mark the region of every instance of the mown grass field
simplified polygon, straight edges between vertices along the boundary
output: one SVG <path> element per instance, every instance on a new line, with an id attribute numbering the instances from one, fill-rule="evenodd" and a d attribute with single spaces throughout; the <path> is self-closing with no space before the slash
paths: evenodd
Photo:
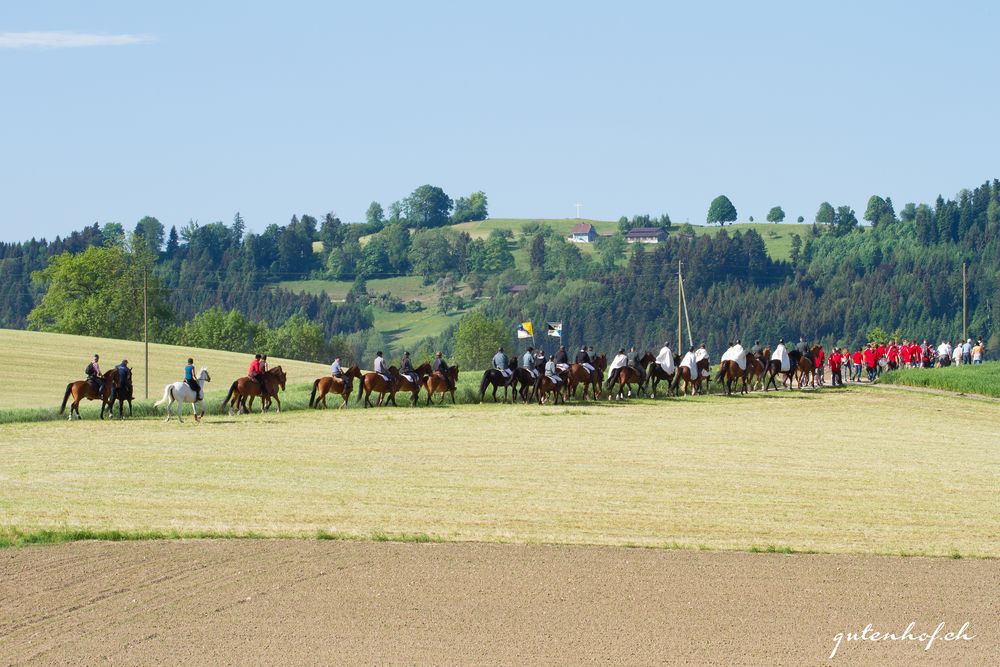
<path id="1" fill-rule="evenodd" d="M 1000 398 L 1000 362 L 989 362 L 979 365 L 952 366 L 945 368 L 923 369 L 908 369 L 893 371 L 883 374 L 879 381 L 880 384 L 891 384 L 930 388 L 962 393 L 975 394 Z"/>
<path id="2" fill-rule="evenodd" d="M 617 544 L 675 548 L 918 554 L 942 556 L 1000 556 L 1000 508 L 995 501 L 1000 468 L 1000 406 L 968 403 L 966 399 L 857 388 L 843 391 L 787 392 L 743 398 L 706 397 L 611 405 L 606 403 L 553 407 L 499 405 L 330 411 L 210 418 L 202 423 L 64 421 L 0 426 L 0 532 L 9 543 L 22 534 L 104 531 L 111 535 L 243 535 L 360 538 Z M 975 409 L 975 419 L 954 419 L 954 414 Z"/>
<path id="3" fill-rule="evenodd" d="M 109 370 L 126 357 L 133 369 L 134 388 L 137 397 L 142 398 L 144 387 L 144 350 L 141 342 L 115 340 L 16 330 L 0 330 L 0 349 L 4 350 L 6 362 L 3 379 L 4 391 L 0 391 L 0 412 L 12 409 L 32 408 L 59 409 L 67 382 L 84 379 L 83 371 L 94 353 L 100 354 L 102 370 Z M 207 367 L 213 380 L 208 387 L 210 397 L 218 396 L 219 401 L 234 379 L 245 375 L 251 359 L 250 355 L 212 350 L 195 349 L 151 343 L 150 348 L 149 389 L 151 401 L 162 397 L 164 385 L 183 379 L 183 368 L 188 357 L 194 358 L 197 368 Z M 288 375 L 289 384 L 309 382 L 328 371 L 328 366 L 317 364 L 273 358 L 270 366 L 281 365 Z M 16 380 L 9 375 L 15 368 L 19 374 Z M 94 406 L 81 410 L 88 417 Z"/>

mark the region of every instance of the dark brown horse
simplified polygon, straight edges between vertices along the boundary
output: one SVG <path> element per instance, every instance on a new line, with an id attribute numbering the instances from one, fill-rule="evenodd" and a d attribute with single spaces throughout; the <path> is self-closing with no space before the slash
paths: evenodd
<path id="1" fill-rule="evenodd" d="M 395 406 L 396 405 L 395 395 L 399 392 L 409 393 L 411 398 L 411 406 L 416 406 L 419 396 L 420 390 L 425 380 L 431 373 L 431 367 L 429 363 L 425 362 L 413 370 L 417 377 L 416 383 L 393 366 L 389 368 L 390 375 L 394 378 L 394 384 L 388 400 Z"/>
<path id="2" fill-rule="evenodd" d="M 497 395 L 497 390 L 502 387 L 504 391 L 503 402 L 507 402 L 508 391 L 514 391 L 514 398 L 512 398 L 512 404 L 516 399 L 516 387 L 515 382 L 517 366 L 515 359 L 510 359 L 507 369 L 510 373 L 505 375 L 500 369 L 494 368 L 487 369 L 483 374 L 480 385 L 480 405 L 484 402 L 485 394 L 488 388 L 492 386 L 492 395 L 494 402 L 498 402 Z"/>
<path id="3" fill-rule="evenodd" d="M 788 351 L 790 366 L 788 371 L 781 370 L 780 360 L 771 358 L 770 348 L 765 348 L 763 352 L 764 356 L 768 360 L 765 372 L 764 390 L 767 391 L 769 386 L 778 389 L 775 379 L 779 374 L 783 376 L 782 387 L 786 385 L 791 389 L 793 380 L 797 380 L 799 389 L 803 387 L 804 378 L 808 375 L 811 379 L 815 372 L 814 362 L 810 356 L 804 355 L 797 350 Z M 818 346 L 814 346 L 812 350 L 814 355 L 818 350 Z"/>
<path id="4" fill-rule="evenodd" d="M 440 372 L 433 372 L 425 378 L 424 384 L 427 395 L 427 404 L 430 405 L 434 394 L 437 393 L 441 394 L 440 404 L 444 402 L 445 394 L 450 394 L 452 403 L 455 404 L 454 388 L 457 384 L 459 370 L 458 366 L 449 366 L 446 372 L 447 378 Z"/>
<path id="5" fill-rule="evenodd" d="M 123 411 L 124 403 L 128 401 L 129 409 L 129 416 L 132 417 L 132 402 L 134 399 L 134 393 L 131 368 L 127 372 L 123 378 L 120 372 L 117 375 L 116 381 L 109 404 L 109 414 L 113 414 L 114 402 L 118 402 L 118 413 L 119 419 L 123 419 Z M 117 371 L 118 367 L 113 370 Z"/>
<path id="6" fill-rule="evenodd" d="M 233 382 L 227 395 L 220 407 L 220 411 L 229 403 L 229 413 L 232 414 L 235 407 L 240 415 L 252 411 L 253 398 L 261 396 L 261 385 L 257 380 L 244 376 Z M 277 404 L 279 414 L 281 410 L 281 403 L 278 394 L 278 390 L 285 390 L 287 377 L 281 366 L 277 366 L 264 373 L 263 381 L 269 398 L 273 398 Z M 268 405 L 262 399 L 261 404 L 261 413 L 263 414 Z M 249 404 L 246 402 L 249 397 Z"/>
<path id="7" fill-rule="evenodd" d="M 566 399 L 567 384 L 565 376 L 569 371 L 564 371 L 560 376 L 562 381 L 557 383 L 551 378 L 544 374 L 540 375 L 537 385 L 537 399 L 539 404 L 547 403 L 549 394 L 555 395 L 554 404 L 558 405 L 561 402 L 565 403 Z"/>
<path id="8" fill-rule="evenodd" d="M 646 381 L 650 386 L 649 394 L 651 398 L 655 398 L 657 387 L 660 381 L 666 381 L 667 391 L 668 396 L 673 393 L 671 388 L 680 359 L 678 355 L 674 355 L 674 365 L 675 371 L 672 373 L 667 373 L 660 364 L 656 362 L 656 357 L 651 353 L 647 351 L 639 362 L 646 368 Z M 642 391 L 646 391 L 646 387 L 644 383 Z"/>
<path id="9" fill-rule="evenodd" d="M 569 367 L 567 374 L 567 395 L 575 397 L 578 386 L 583 386 L 583 398 L 585 399 L 589 388 L 592 394 L 593 400 L 597 400 L 602 393 L 603 373 L 607 366 L 606 356 L 602 353 L 592 360 L 593 372 L 588 371 L 582 364 L 573 363 Z"/>
<path id="10" fill-rule="evenodd" d="M 105 409 L 110 405 L 115 383 L 117 382 L 118 374 L 117 367 L 103 374 L 102 391 L 99 393 L 88 380 L 75 381 L 67 384 L 59 414 L 64 414 L 67 403 L 72 396 L 72 402 L 70 406 L 69 420 L 73 419 L 75 414 L 77 419 L 82 419 L 79 410 L 79 405 L 82 400 L 101 400 L 102 404 L 101 411 L 101 419 L 104 419 Z"/>
<path id="11" fill-rule="evenodd" d="M 309 407 L 318 409 L 322 403 L 322 408 L 327 408 L 326 397 L 329 392 L 340 396 L 344 402 L 338 407 L 343 408 L 347 406 L 349 398 L 353 390 L 353 379 L 361 379 L 360 368 L 355 364 L 348 369 L 341 377 L 325 376 L 314 381 L 309 403 Z"/>
<path id="12" fill-rule="evenodd" d="M 721 361 L 720 368 L 714 380 L 722 382 L 727 395 L 731 395 L 734 384 L 738 381 L 742 381 L 740 392 L 744 394 L 748 393 L 748 381 L 755 378 L 759 379 L 765 370 L 757 357 L 748 353 L 745 358 L 746 369 L 741 369 L 738 363 L 732 360 Z"/>

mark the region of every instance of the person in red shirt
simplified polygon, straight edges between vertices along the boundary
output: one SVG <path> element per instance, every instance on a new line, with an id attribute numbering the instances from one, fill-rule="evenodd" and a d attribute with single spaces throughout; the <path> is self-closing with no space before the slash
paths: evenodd
<path id="1" fill-rule="evenodd" d="M 877 360 L 876 351 L 870 343 L 863 352 L 863 359 L 868 376 L 869 382 L 873 382 L 876 376 Z"/>
<path id="2" fill-rule="evenodd" d="M 899 355 L 901 360 L 904 367 L 909 367 L 911 360 L 911 349 L 908 341 L 904 340 L 902 344 L 899 349 Z"/>
<path id="3" fill-rule="evenodd" d="M 835 347 L 830 357 L 829 362 L 831 373 L 831 382 L 834 387 L 843 385 L 841 374 L 842 357 L 839 349 Z"/>
<path id="4" fill-rule="evenodd" d="M 921 345 L 915 341 L 911 345 L 911 363 L 913 367 L 920 367 L 922 363 L 922 358 L 923 354 Z"/>
<path id="5" fill-rule="evenodd" d="M 268 396 L 264 380 L 264 376 L 261 367 L 261 354 L 256 354 L 249 367 L 248 372 L 248 376 L 259 384 L 260 392 L 262 398 L 267 398 Z"/>
<path id="6" fill-rule="evenodd" d="M 824 361 L 825 363 L 825 353 L 823 347 L 819 346 L 814 358 L 817 381 L 821 387 L 825 382 L 824 372 L 825 368 Z"/>

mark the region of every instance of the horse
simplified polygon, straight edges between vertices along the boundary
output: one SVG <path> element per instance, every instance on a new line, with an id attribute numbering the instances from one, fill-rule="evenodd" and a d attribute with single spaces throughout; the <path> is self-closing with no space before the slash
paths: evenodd
<path id="1" fill-rule="evenodd" d="M 426 362 L 413 370 L 418 379 L 415 383 L 409 378 L 393 366 L 389 370 L 390 374 L 394 379 L 393 387 L 388 399 L 395 407 L 396 403 L 395 396 L 397 392 L 401 391 L 410 393 L 411 399 L 411 406 L 416 406 L 419 396 L 419 392 L 423 384 L 425 379 L 431 372 L 431 365 Z"/>
<path id="2" fill-rule="evenodd" d="M 561 376 L 562 382 L 557 383 L 545 374 L 540 375 L 537 385 L 537 399 L 539 404 L 543 404 L 547 402 L 549 393 L 555 394 L 554 404 L 558 405 L 561 401 L 565 404 L 567 383 L 565 377 L 562 377 L 566 372 L 565 370 Z"/>
<path id="3" fill-rule="evenodd" d="M 63 400 L 59 412 L 60 416 L 64 411 L 71 395 L 73 400 L 70 406 L 69 420 L 73 420 L 74 412 L 77 419 L 82 419 L 79 410 L 79 405 L 82 400 L 102 400 L 101 419 L 104 418 L 105 409 L 110 403 L 115 381 L 117 381 L 117 368 L 102 374 L 102 389 L 100 393 L 95 389 L 88 379 L 71 382 L 66 386 Z"/>
<path id="4" fill-rule="evenodd" d="M 389 367 L 389 381 L 382 377 L 379 373 L 372 371 L 364 373 L 359 385 L 359 391 L 357 399 L 360 402 L 364 396 L 364 407 L 374 407 L 369 398 L 373 392 L 377 392 L 379 396 L 376 406 L 381 406 L 386 394 L 392 394 L 398 378 L 395 367 Z"/>
<path id="5" fill-rule="evenodd" d="M 661 364 L 656 362 L 656 357 L 651 353 L 647 351 L 639 361 L 646 369 L 646 376 L 645 381 L 642 386 L 642 391 L 647 392 L 646 385 L 650 383 L 651 387 L 648 393 L 652 399 L 656 397 L 656 389 L 660 381 L 666 381 L 667 391 L 668 396 L 672 394 L 671 386 L 673 382 L 680 359 L 678 355 L 674 354 L 674 365 L 675 371 L 672 373 L 667 373 L 663 368 Z"/>
<path id="6" fill-rule="evenodd" d="M 430 405 L 434 394 L 440 392 L 441 396 L 440 404 L 444 402 L 445 393 L 451 394 L 452 403 L 455 404 L 454 388 L 457 384 L 459 370 L 458 366 L 449 366 L 446 372 L 447 378 L 439 372 L 434 372 L 430 374 L 425 378 L 424 383 L 427 395 L 427 404 Z"/>
<path id="7" fill-rule="evenodd" d="M 592 360 L 593 372 L 589 372 L 582 364 L 574 363 L 570 365 L 567 374 L 567 394 L 575 397 L 578 386 L 583 385 L 583 398 L 585 399 L 589 387 L 595 402 L 602 392 L 603 373 L 607 366 L 606 356 L 602 353 Z"/>
<path id="8" fill-rule="evenodd" d="M 261 387 L 259 382 L 252 378 L 244 376 L 233 382 L 226 396 L 220 407 L 220 411 L 228 405 L 228 411 L 231 416 L 235 407 L 239 415 L 252 411 L 253 398 L 261 395 Z M 263 374 L 263 380 L 268 396 L 273 398 L 277 402 L 279 414 L 281 411 L 281 405 L 278 390 L 285 390 L 287 377 L 281 366 L 276 366 Z M 261 400 L 261 414 L 270 406 Z M 247 397 L 251 398 L 248 405 L 247 401 Z"/>
<path id="9" fill-rule="evenodd" d="M 748 393 L 748 379 L 753 378 L 758 378 L 763 374 L 764 369 L 757 357 L 751 354 L 747 354 L 745 358 L 746 369 L 741 369 L 738 363 L 734 360 L 728 360 L 721 362 L 720 368 L 714 380 L 723 382 L 727 395 L 731 395 L 734 383 L 742 379 L 742 385 L 740 391 L 742 395 Z"/>
<path id="10" fill-rule="evenodd" d="M 323 408 L 327 408 L 326 397 L 328 393 L 334 393 L 340 396 L 343 401 L 339 408 L 346 407 L 350 396 L 353 390 L 353 379 L 361 379 L 359 367 L 355 364 L 348 369 L 341 377 L 325 376 L 314 381 L 309 403 L 309 408 L 319 408 L 321 403 Z"/>
<path id="11" fill-rule="evenodd" d="M 682 380 L 685 385 L 682 393 L 686 395 L 690 388 L 692 396 L 698 393 L 704 393 L 702 387 L 702 381 L 705 373 L 710 370 L 710 364 L 707 358 L 696 362 L 696 373 L 694 378 L 691 377 L 690 369 L 688 366 L 680 364 L 681 359 L 675 356 L 675 367 L 676 369 L 671 389 L 676 396 Z"/>
<path id="12" fill-rule="evenodd" d="M 527 403 L 534 398 L 537 390 L 539 379 L 543 375 L 544 365 L 542 365 L 540 370 L 538 367 L 533 368 L 536 374 L 532 375 L 528 368 L 518 367 L 513 368 L 514 377 L 511 384 L 515 396 L 519 395 L 524 403 Z"/>
<path id="13" fill-rule="evenodd" d="M 631 366 L 625 366 L 620 369 L 614 384 L 618 384 L 618 391 L 617 396 L 618 400 L 624 400 L 626 390 L 628 398 L 632 396 L 631 384 L 637 384 L 637 391 L 642 391 L 642 384 L 639 370 Z M 612 400 L 615 396 L 614 391 L 609 391 L 608 401 Z"/>
<path id="14" fill-rule="evenodd" d="M 129 405 L 129 415 L 132 416 L 132 402 L 134 399 L 134 393 L 131 368 L 130 368 L 123 378 L 119 372 L 116 383 L 113 389 L 111 398 L 108 404 L 109 408 L 109 414 L 113 415 L 113 408 L 116 401 L 118 402 L 118 407 L 119 419 L 123 419 L 123 411 L 124 403 L 127 401 Z M 102 412 L 104 407 L 102 403 Z"/>
<path id="15" fill-rule="evenodd" d="M 165 421 L 169 421 L 172 416 L 172 408 L 175 402 L 179 403 L 177 413 L 178 421 L 182 423 L 183 403 L 192 403 L 192 410 L 195 419 L 198 423 L 205 414 L 204 405 L 205 384 L 211 381 L 208 369 L 203 367 L 200 371 L 198 378 L 198 382 L 202 399 L 197 398 L 198 394 L 186 382 L 181 381 L 166 385 L 162 399 L 154 404 L 154 408 L 166 404 L 167 417 Z"/>
<path id="16" fill-rule="evenodd" d="M 480 386 L 480 405 L 484 402 L 485 394 L 488 386 L 492 385 L 493 389 L 492 393 L 494 402 L 497 402 L 497 391 L 501 386 L 504 390 L 504 395 L 503 402 L 506 403 L 508 391 L 512 386 L 515 379 L 516 361 L 512 359 L 508 365 L 508 369 L 511 375 L 507 376 L 500 370 L 495 368 L 491 368 L 484 371 Z"/>
<path id="17" fill-rule="evenodd" d="M 783 377 L 782 388 L 786 385 L 791 389 L 791 380 L 797 379 L 800 390 L 803 384 L 803 378 L 806 373 L 814 373 L 814 363 L 808 355 L 803 355 L 797 350 L 788 351 L 790 362 L 789 371 L 781 371 L 780 359 L 771 359 L 771 352 L 769 348 L 765 348 L 763 352 L 764 357 L 768 359 L 765 369 L 764 391 L 768 391 L 768 387 L 773 386 L 775 390 L 779 390 L 774 378 L 780 373 Z"/>

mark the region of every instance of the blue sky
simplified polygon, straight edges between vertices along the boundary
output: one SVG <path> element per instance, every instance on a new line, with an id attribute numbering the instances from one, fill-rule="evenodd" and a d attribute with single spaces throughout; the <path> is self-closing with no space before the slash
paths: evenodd
<path id="1" fill-rule="evenodd" d="M 702 223 L 712 196 L 726 193 L 742 218 L 763 218 L 772 204 L 811 220 L 821 200 L 854 206 L 860 215 L 870 194 L 890 195 L 899 209 L 905 201 L 929 201 L 999 176 L 998 8 L 990 3 L 881 2 L 807 3 L 643 3 L 525 2 L 483 3 L 45 2 L 11 3 L 0 16 L 0 149 L 0 240 L 57 235 L 94 222 L 133 223 L 149 213 L 168 225 L 229 219 L 239 210 L 253 230 L 297 213 L 337 212 L 343 220 L 359 220 L 372 199 L 387 205 L 425 182 L 440 185 L 453 197 L 484 189 L 495 217 L 571 217 L 579 201 L 584 217 L 609 218 L 646 212 Z"/>

